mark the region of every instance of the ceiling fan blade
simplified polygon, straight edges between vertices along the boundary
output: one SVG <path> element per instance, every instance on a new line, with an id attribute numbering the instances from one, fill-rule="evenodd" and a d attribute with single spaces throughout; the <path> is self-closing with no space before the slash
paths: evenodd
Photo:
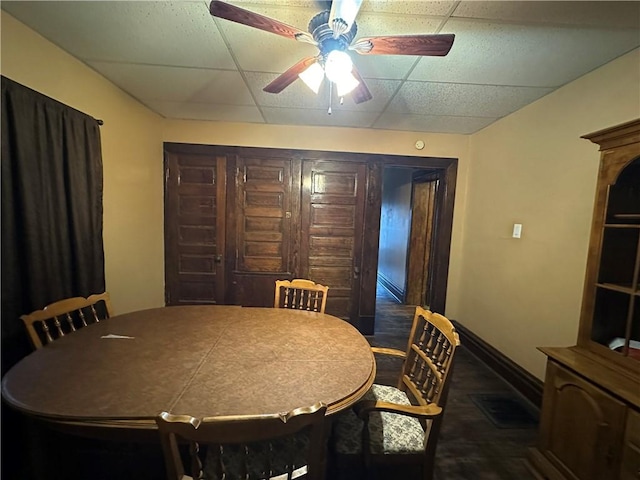
<path id="1" fill-rule="evenodd" d="M 366 85 L 363 78 L 361 76 L 358 71 L 354 65 L 352 72 L 355 78 L 359 81 L 359 85 L 351 92 L 352 100 L 357 104 L 363 103 L 372 99 L 373 97 Z"/>
<path id="2" fill-rule="evenodd" d="M 370 37 L 357 40 L 350 48 L 361 54 L 384 55 L 406 55 L 429 56 L 444 56 L 448 54 L 453 44 L 455 34 L 434 34 L 432 35 L 407 35 Z"/>
<path id="3" fill-rule="evenodd" d="M 300 36 L 309 37 L 308 33 L 286 24 L 273 19 L 244 9 L 219 0 L 213 0 L 210 5 L 210 11 L 211 15 L 279 35 L 297 40 Z"/>
<path id="4" fill-rule="evenodd" d="M 332 0 L 315 0 L 315 4 L 320 11 L 331 10 L 332 4 Z"/>
<path id="5" fill-rule="evenodd" d="M 334 34 L 334 38 L 337 38 L 341 35 L 349 31 L 354 22 L 359 11 L 363 0 L 332 0 L 328 23 Z"/>
<path id="6" fill-rule="evenodd" d="M 291 67 L 289 69 L 279 76 L 262 90 L 269 93 L 279 93 L 291 84 L 298 79 L 298 75 L 318 60 L 316 57 L 308 57 L 303 59 Z"/>

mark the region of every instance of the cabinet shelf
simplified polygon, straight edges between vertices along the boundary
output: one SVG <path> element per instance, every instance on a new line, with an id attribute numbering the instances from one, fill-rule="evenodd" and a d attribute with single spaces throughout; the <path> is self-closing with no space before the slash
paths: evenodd
<path id="1" fill-rule="evenodd" d="M 617 228 L 636 229 L 640 229 L 640 224 L 625 224 L 611 223 L 608 223 L 604 224 L 605 229 L 606 228 Z"/>
<path id="2" fill-rule="evenodd" d="M 596 283 L 596 287 L 628 294 L 631 295 L 640 295 L 640 285 L 637 285 L 634 289 L 633 286 L 628 286 L 610 283 Z"/>
<path id="3" fill-rule="evenodd" d="M 613 217 L 614 219 L 629 220 L 635 220 L 640 221 L 640 213 L 632 213 L 628 214 L 614 214 Z"/>

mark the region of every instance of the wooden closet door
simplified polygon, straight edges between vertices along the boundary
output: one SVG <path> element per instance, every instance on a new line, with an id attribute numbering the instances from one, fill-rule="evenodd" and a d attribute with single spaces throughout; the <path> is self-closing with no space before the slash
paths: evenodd
<path id="1" fill-rule="evenodd" d="M 165 290 L 167 305 L 196 304 L 224 304 L 225 274 L 223 256 L 225 248 L 225 216 L 226 160 L 225 156 L 215 157 L 205 155 L 165 152 Z"/>
<path id="2" fill-rule="evenodd" d="M 356 322 L 358 317 L 362 261 L 363 218 L 365 201 L 366 165 L 357 163 L 305 160 L 303 164 L 303 173 L 301 207 L 301 276 L 330 287 L 328 294 L 326 312 Z"/>
<path id="3" fill-rule="evenodd" d="M 296 169 L 290 157 L 263 156 L 257 151 L 255 155 L 245 155 L 236 157 L 235 240 L 236 255 L 232 278 L 232 302 L 246 306 L 273 306 L 275 281 L 292 277 L 293 252 L 293 227 L 298 225 L 299 185 L 299 167 Z M 296 180 L 291 179 L 295 174 Z"/>

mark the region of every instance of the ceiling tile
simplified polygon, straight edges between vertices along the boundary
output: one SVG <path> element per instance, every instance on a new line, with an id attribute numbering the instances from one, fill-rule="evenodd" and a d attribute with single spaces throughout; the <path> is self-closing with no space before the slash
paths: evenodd
<path id="1" fill-rule="evenodd" d="M 446 116 L 422 115 L 401 114 L 385 113 L 374 123 L 373 128 L 390 130 L 413 131 L 418 131 L 444 133 L 455 132 L 461 134 L 471 134 L 476 132 L 498 119 L 494 117 L 480 117 Z"/>
<path id="2" fill-rule="evenodd" d="M 553 89 L 544 88 L 516 87 L 485 85 L 451 84 L 422 82 L 406 82 L 401 88 L 388 107 L 387 111 L 393 113 L 401 113 L 439 115 L 484 117 L 501 117 L 513 112 L 552 91 Z"/>
<path id="3" fill-rule="evenodd" d="M 228 0 L 228 3 L 230 3 L 246 9 L 251 9 L 257 12 L 259 8 L 266 6 L 273 6 L 297 8 L 305 8 L 318 10 L 317 4 L 315 0 Z"/>
<path id="4" fill-rule="evenodd" d="M 367 79 L 394 79 L 401 80 L 406 78 L 417 63 L 418 57 L 412 56 L 388 55 L 361 55 L 355 52 L 350 52 L 354 64 L 357 68 L 361 76 Z"/>
<path id="5" fill-rule="evenodd" d="M 328 114 L 326 109 L 321 110 L 315 109 L 274 108 L 271 107 L 262 109 L 268 123 L 290 125 L 304 125 L 364 128 L 370 127 L 378 114 L 369 112 L 359 112 L 342 110 L 338 107 L 334 107 L 331 115 Z"/>
<path id="6" fill-rule="evenodd" d="M 585 2 L 567 1 L 462 1 L 455 10 L 452 17 L 461 17 L 508 21 L 522 23 L 538 23 L 580 25 L 587 25 L 603 27 L 640 28 L 640 2 L 634 1 L 589 1 Z"/>
<path id="7" fill-rule="evenodd" d="M 164 67 L 144 65 L 96 62 L 88 63 L 111 81 L 135 97 L 143 101 L 154 100 L 217 103 L 233 103 L 241 105 L 254 105 L 253 100 L 239 73 L 234 71 L 172 67 Z M 177 84 L 181 88 L 174 88 Z"/>
<path id="8" fill-rule="evenodd" d="M 251 71 L 282 73 L 303 58 L 318 55 L 318 49 L 313 45 L 274 34 L 223 19 L 215 18 L 215 21 L 232 51 L 240 69 Z M 243 8 L 275 19 L 304 31 L 307 31 L 307 25 L 312 16 L 316 13 L 314 9 L 287 9 L 280 7 L 271 7 L 240 4 Z"/>
<path id="9" fill-rule="evenodd" d="M 451 1 L 427 1 L 429 2 L 387 0 L 365 1 L 362 3 L 361 12 L 390 13 L 412 15 L 426 15 L 441 16 L 447 14 L 457 2 Z"/>
<path id="10" fill-rule="evenodd" d="M 372 14 L 364 12 L 357 16 L 358 32 L 356 38 L 366 37 L 379 35 L 412 34 L 429 34 L 436 33 L 438 27 L 442 19 L 423 16 L 417 14 L 407 15 L 388 15 Z"/>
<path id="11" fill-rule="evenodd" d="M 33 2 L 20 1 L 14 2 L 2 0 L 2 8 L 71 54 L 83 60 L 101 61 L 138 62 L 147 64 L 198 67 L 235 68 L 235 64 L 214 24 L 205 1 L 163 2 L 139 1 L 55 1 Z"/>
<path id="12" fill-rule="evenodd" d="M 584 29 L 538 26 L 525 27 L 520 25 L 496 24 L 457 20 L 447 22 L 445 31 L 457 34 L 453 46 L 447 57 L 422 57 L 410 76 L 410 80 L 521 86 L 559 87 L 619 56 L 621 52 L 626 52 L 640 45 L 640 32 L 630 29 Z"/>
<path id="13" fill-rule="evenodd" d="M 163 101 L 148 101 L 147 106 L 166 118 L 234 122 L 261 123 L 265 123 L 263 118 L 258 109 L 254 106 L 218 105 L 214 104 L 200 103 L 169 102 Z"/>

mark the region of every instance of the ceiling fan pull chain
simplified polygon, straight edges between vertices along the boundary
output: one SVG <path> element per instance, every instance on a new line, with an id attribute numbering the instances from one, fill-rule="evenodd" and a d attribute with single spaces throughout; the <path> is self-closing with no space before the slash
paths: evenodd
<path id="1" fill-rule="evenodd" d="M 333 82 L 329 81 L 330 82 L 327 82 L 329 86 L 329 100 L 328 115 L 331 115 L 332 113 L 332 96 L 333 86 Z"/>

